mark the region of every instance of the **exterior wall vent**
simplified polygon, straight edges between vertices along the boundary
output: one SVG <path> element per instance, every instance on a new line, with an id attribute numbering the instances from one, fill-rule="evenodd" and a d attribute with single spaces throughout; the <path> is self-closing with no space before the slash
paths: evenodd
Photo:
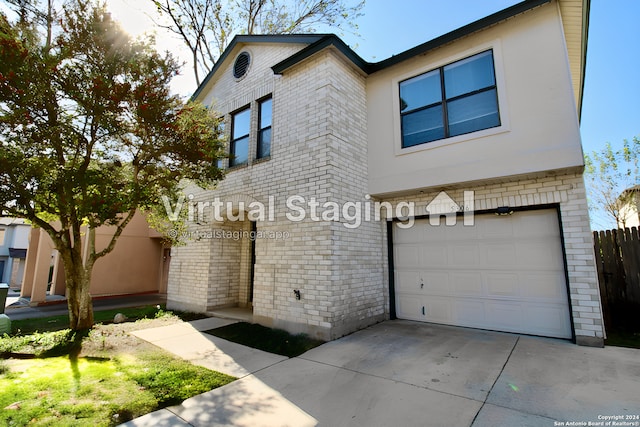
<path id="1" fill-rule="evenodd" d="M 243 52 L 238 55 L 234 64 L 233 73 L 234 77 L 238 79 L 244 77 L 249 67 L 251 58 L 248 52 Z"/>

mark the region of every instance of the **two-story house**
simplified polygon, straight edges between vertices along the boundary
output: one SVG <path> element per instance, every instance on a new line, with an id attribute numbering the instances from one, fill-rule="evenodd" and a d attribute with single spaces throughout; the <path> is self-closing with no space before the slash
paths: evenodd
<path id="1" fill-rule="evenodd" d="M 193 97 L 224 115 L 230 158 L 222 163 L 228 175 L 214 190 L 187 187 L 191 230 L 183 247 L 173 247 L 168 287 L 168 307 L 205 312 L 219 307 L 238 306 L 252 308 L 254 321 L 331 340 L 376 322 L 393 318 L 571 339 L 580 344 L 602 345 L 604 333 L 585 193 L 579 119 L 585 63 L 588 3 L 581 0 L 528 0 L 382 61 L 367 63 L 335 35 L 236 36 Z"/>

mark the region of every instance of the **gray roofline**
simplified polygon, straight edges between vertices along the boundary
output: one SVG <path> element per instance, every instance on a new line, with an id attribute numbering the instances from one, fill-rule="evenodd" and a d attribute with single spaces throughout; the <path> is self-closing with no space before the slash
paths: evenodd
<path id="1" fill-rule="evenodd" d="M 216 72 L 233 50 L 238 43 L 296 43 L 311 44 L 328 35 L 326 34 L 285 34 L 283 35 L 236 35 L 218 59 L 211 70 L 203 80 L 189 100 L 195 100 L 201 93 Z"/>
<path id="2" fill-rule="evenodd" d="M 419 55 L 423 54 L 459 39 L 535 8 L 551 2 L 553 0 L 525 0 L 512 6 L 485 17 L 438 37 L 379 62 L 371 63 L 364 60 L 338 37 L 333 34 L 295 34 L 273 35 L 236 35 L 211 70 L 191 97 L 192 101 L 198 97 L 237 44 L 242 43 L 302 43 L 308 46 L 271 67 L 275 74 L 281 74 L 289 68 L 318 52 L 332 45 L 365 74 L 371 74 L 395 65 Z M 579 101 L 578 112 L 581 117 L 585 76 L 589 22 L 590 6 L 590 0 L 583 0 L 583 25 L 582 50 L 583 64 L 581 72 L 581 95 Z"/>
<path id="3" fill-rule="evenodd" d="M 287 69 L 314 54 L 330 46 L 334 46 L 343 54 L 355 65 L 363 71 L 368 74 L 368 69 L 372 65 L 364 60 L 340 39 L 340 38 L 333 34 L 328 34 L 319 40 L 296 53 L 275 65 L 271 67 L 275 74 L 281 74 Z"/>
<path id="4" fill-rule="evenodd" d="M 288 58 L 272 67 L 275 74 L 282 74 L 285 70 L 330 45 L 334 46 L 366 74 L 371 74 L 432 50 L 488 27 L 542 5 L 550 2 L 552 0 L 526 0 L 510 7 L 478 20 L 394 56 L 376 63 L 370 63 L 365 61 L 335 35 L 326 35 L 324 39 L 317 41 Z"/>
<path id="5" fill-rule="evenodd" d="M 582 42 L 581 53 L 583 61 L 580 73 L 580 80 L 581 78 L 578 111 L 578 119 L 580 123 L 581 121 L 584 94 L 584 90 L 586 74 L 587 53 L 590 15 L 590 10 L 591 0 L 583 0 L 583 14 L 582 37 Z"/>

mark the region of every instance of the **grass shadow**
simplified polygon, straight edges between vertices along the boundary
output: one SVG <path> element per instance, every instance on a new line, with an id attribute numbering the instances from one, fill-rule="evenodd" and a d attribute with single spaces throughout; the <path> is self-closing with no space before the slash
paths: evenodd
<path id="1" fill-rule="evenodd" d="M 293 335 L 283 330 L 277 329 L 272 329 L 261 325 L 244 322 L 240 322 L 203 332 L 205 333 L 240 344 L 268 352 L 290 357 L 295 357 L 307 351 L 324 343 L 324 341 L 310 338 L 307 334 L 301 334 Z"/>

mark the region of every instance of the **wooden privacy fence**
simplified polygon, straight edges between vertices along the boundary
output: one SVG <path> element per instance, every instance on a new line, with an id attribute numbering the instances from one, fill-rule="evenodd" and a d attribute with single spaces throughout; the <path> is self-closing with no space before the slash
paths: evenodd
<path id="1" fill-rule="evenodd" d="M 605 325 L 608 330 L 625 331 L 623 330 L 640 331 L 640 237 L 638 228 L 617 229 L 593 232 L 596 260 Z"/>

